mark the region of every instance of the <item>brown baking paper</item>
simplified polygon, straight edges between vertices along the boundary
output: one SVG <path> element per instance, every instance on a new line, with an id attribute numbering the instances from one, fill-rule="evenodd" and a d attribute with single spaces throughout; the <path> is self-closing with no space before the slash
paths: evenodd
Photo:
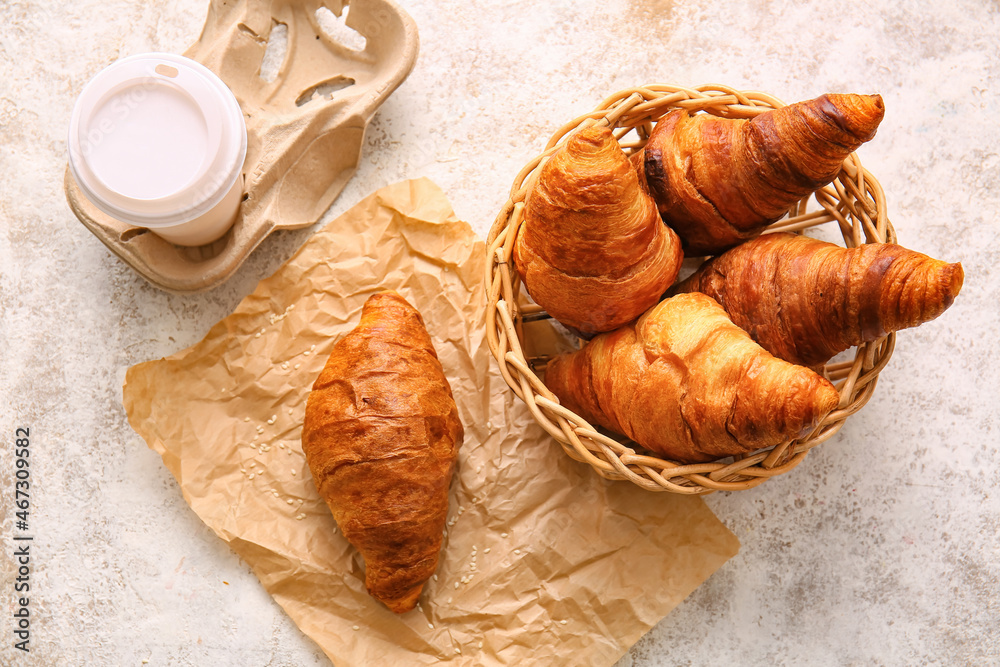
<path id="1" fill-rule="evenodd" d="M 163 459 L 193 510 L 249 564 L 269 593 L 337 665 L 488 665 L 543 664 L 609 665 L 738 550 L 738 542 L 698 498 L 650 493 L 626 482 L 609 482 L 565 455 L 503 382 L 486 345 L 483 325 L 485 246 L 467 224 L 457 219 L 440 189 L 429 180 L 414 180 L 382 188 L 314 235 L 277 273 L 265 280 L 199 343 L 168 358 L 132 366 L 125 379 L 124 404 L 132 426 Z M 356 325 L 365 299 L 380 289 L 396 289 L 422 313 L 452 387 L 465 429 L 440 565 L 415 610 L 397 616 L 368 596 L 363 585 L 363 561 L 340 533 L 314 485 L 299 443 L 306 395 L 337 338 Z"/>

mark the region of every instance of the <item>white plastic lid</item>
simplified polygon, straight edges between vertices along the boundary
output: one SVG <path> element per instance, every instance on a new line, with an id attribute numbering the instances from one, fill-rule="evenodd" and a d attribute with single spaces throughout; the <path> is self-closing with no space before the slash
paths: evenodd
<path id="1" fill-rule="evenodd" d="M 242 169 L 247 147 L 247 135 L 242 111 L 232 92 L 216 75 L 196 61 L 173 54 L 151 53 L 127 57 L 108 66 L 86 85 L 74 107 L 69 130 L 69 165 L 75 180 L 88 200 L 108 215 L 125 222 L 151 228 L 176 225 L 193 220 L 215 207 L 232 187 Z"/>

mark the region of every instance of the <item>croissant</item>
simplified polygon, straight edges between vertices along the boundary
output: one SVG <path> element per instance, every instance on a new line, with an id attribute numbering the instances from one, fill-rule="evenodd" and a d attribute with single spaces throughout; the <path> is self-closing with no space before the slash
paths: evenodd
<path id="1" fill-rule="evenodd" d="M 644 149 L 633 159 L 641 176 L 645 178 L 664 221 L 678 233 L 688 256 L 713 255 L 759 234 L 768 225 L 780 218 L 793 204 L 832 181 L 840 171 L 843 161 L 862 144 L 873 138 L 884 113 L 883 99 L 877 95 L 828 95 L 762 113 L 751 120 L 721 118 L 702 113 L 692 115 L 684 110 L 675 110 L 658 121 Z"/>
<path id="2" fill-rule="evenodd" d="M 838 353 L 863 342 L 934 319 L 952 304 L 963 284 L 964 273 L 960 263 L 949 264 L 894 244 L 867 244 L 850 249 L 803 236 L 786 233 L 764 234 L 706 262 L 691 276 L 673 288 L 672 293 L 700 291 L 719 301 L 734 321 L 772 354 L 788 361 L 812 367 L 823 364 Z"/>
<path id="3" fill-rule="evenodd" d="M 526 199 L 524 218 L 514 245 L 514 260 L 520 278 L 533 299 L 555 319 L 585 335 L 611 330 L 634 319 L 657 302 L 676 278 L 683 257 L 678 238 L 661 221 L 650 195 L 641 187 L 636 173 L 609 128 L 595 126 L 578 131 L 543 165 L 538 180 Z"/>
<path id="4" fill-rule="evenodd" d="M 302 439 L 307 462 L 319 490 L 347 540 L 358 549 L 366 564 L 365 581 L 368 592 L 397 614 L 413 609 L 424 585 L 437 567 L 448 507 L 448 490 L 464 433 L 450 388 L 420 314 L 397 293 L 383 292 L 371 296 L 363 307 L 360 324 L 337 343 L 308 397 Z"/>
<path id="5" fill-rule="evenodd" d="M 811 370 L 773 357 L 730 321 L 722 307 L 705 294 L 681 294 L 662 301 L 634 323 L 596 337 L 578 351 L 551 359 L 545 373 L 545 383 L 565 406 L 591 422 L 625 435 L 644 447 L 679 462 L 709 461 L 772 446 L 808 433 L 839 402 L 839 394 L 830 382 Z"/>

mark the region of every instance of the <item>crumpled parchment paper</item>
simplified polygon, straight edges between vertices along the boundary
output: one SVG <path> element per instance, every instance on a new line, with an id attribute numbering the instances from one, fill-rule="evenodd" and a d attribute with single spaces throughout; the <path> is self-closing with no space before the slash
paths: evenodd
<path id="1" fill-rule="evenodd" d="M 336 665 L 429 665 L 445 662 L 461 665 L 609 665 L 738 550 L 738 543 L 699 498 L 650 493 L 625 482 L 604 480 L 589 468 L 566 457 L 504 383 L 489 352 L 483 326 L 485 246 L 467 224 L 457 219 L 439 187 L 423 178 L 380 189 L 314 235 L 280 270 L 264 281 L 197 344 L 170 357 L 137 365 L 127 372 L 123 403 L 133 428 L 161 455 L 193 510 L 250 565 L 266 589 L 306 634 L 315 640 Z M 306 397 L 336 340 L 356 325 L 365 299 L 381 289 L 396 289 L 422 313 L 451 385 L 465 429 L 440 566 L 414 611 L 397 616 L 367 595 L 363 582 L 363 561 L 342 536 L 315 487 L 299 444 Z"/>

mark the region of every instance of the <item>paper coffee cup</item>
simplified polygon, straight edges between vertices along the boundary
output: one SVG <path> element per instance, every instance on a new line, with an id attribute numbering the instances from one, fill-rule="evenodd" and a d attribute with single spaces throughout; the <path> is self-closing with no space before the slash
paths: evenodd
<path id="1" fill-rule="evenodd" d="M 242 111 L 232 92 L 217 76 L 196 61 L 173 54 L 151 53 L 127 57 L 108 66 L 86 85 L 76 103 L 71 118 L 68 146 L 70 171 L 85 198 L 104 213 L 128 225 L 144 227 L 175 244 L 189 246 L 208 244 L 224 235 L 234 222 L 242 200 L 242 170 L 247 148 L 247 134 Z"/>

